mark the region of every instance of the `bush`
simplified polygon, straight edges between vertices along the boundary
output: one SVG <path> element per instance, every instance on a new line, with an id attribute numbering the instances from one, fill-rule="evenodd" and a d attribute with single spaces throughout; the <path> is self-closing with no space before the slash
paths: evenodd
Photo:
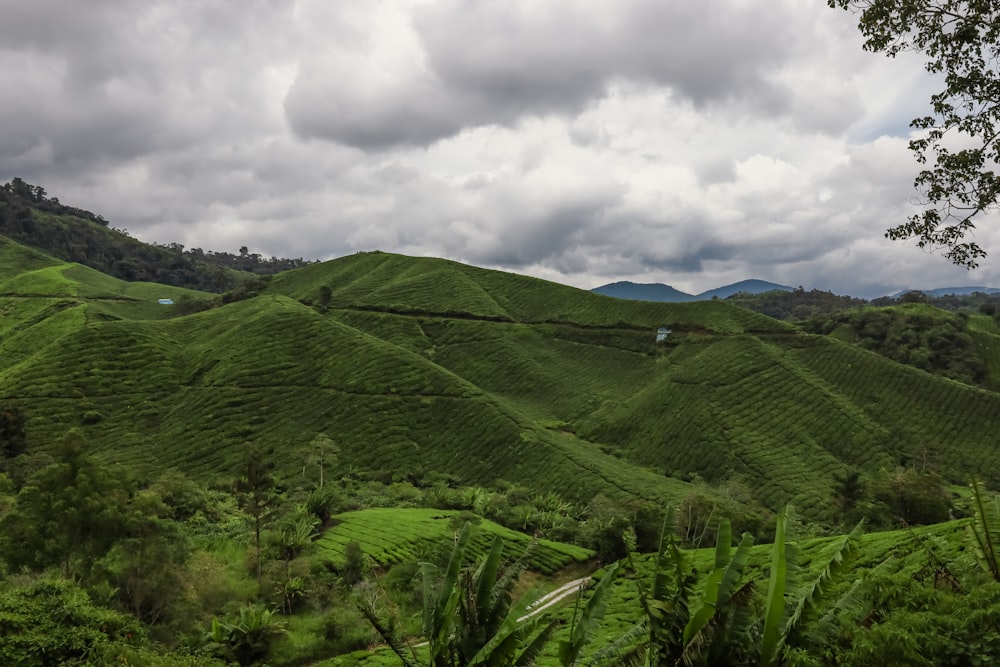
<path id="1" fill-rule="evenodd" d="M 83 425 L 93 425 L 99 423 L 104 420 L 104 415 L 100 412 L 96 410 L 88 410 L 83 413 L 81 420 Z"/>
<path id="2" fill-rule="evenodd" d="M 87 594 L 69 581 L 42 579 L 23 586 L 10 587 L 0 595 L 0 664 L 21 667 L 47 667 L 51 665 L 84 664 L 95 654 L 112 644 L 120 645 L 140 641 L 142 628 L 134 618 L 95 606 Z"/>

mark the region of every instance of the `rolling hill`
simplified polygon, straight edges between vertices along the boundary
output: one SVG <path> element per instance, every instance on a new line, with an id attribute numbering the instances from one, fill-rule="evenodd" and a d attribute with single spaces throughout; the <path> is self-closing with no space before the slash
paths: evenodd
<path id="1" fill-rule="evenodd" d="M 909 368 L 831 337 L 806 334 L 788 324 L 719 301 L 656 303 L 621 300 L 527 277 L 442 260 L 377 253 L 358 254 L 277 274 L 260 296 L 183 317 L 156 299 L 202 295 L 178 288 L 122 281 L 0 239 L 0 400 L 24 407 L 32 449 L 42 453 L 69 428 L 78 426 L 106 462 L 128 464 L 148 473 L 174 466 L 207 480 L 231 476 L 245 442 L 274 449 L 289 475 L 315 434 L 328 433 L 341 449 L 340 461 L 351 468 L 411 475 L 434 471 L 455 475 L 466 484 L 488 485 L 506 480 L 582 502 L 599 494 L 618 500 L 641 498 L 664 503 L 689 493 L 692 473 L 709 480 L 740 479 L 773 509 L 791 501 L 808 517 L 829 518 L 835 476 L 849 470 L 874 471 L 933 457 L 945 477 L 960 482 L 971 472 L 1000 481 L 1000 454 L 993 442 L 1000 423 L 1000 395 Z M 672 330 L 665 343 L 654 342 L 659 326 Z"/>

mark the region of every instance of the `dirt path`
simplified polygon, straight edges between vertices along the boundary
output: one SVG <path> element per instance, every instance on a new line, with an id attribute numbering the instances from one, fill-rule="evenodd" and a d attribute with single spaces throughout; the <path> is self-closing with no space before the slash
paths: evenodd
<path id="1" fill-rule="evenodd" d="M 517 619 L 519 622 L 530 618 L 541 613 L 553 605 L 561 601 L 567 597 L 581 590 L 592 580 L 589 576 L 571 581 L 548 593 L 530 604 L 527 608 L 527 613 Z"/>

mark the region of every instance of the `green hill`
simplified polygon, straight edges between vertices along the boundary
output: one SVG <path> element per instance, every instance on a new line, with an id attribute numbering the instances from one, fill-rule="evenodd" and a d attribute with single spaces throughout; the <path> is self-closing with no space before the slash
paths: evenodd
<path id="1" fill-rule="evenodd" d="M 242 247 L 239 254 L 205 251 L 199 248 L 186 249 L 180 244 L 163 245 L 146 243 L 132 237 L 123 229 L 114 228 L 101 216 L 86 210 L 63 204 L 56 197 L 49 197 L 44 188 L 27 183 L 18 177 L 0 186 L 0 235 L 42 250 L 64 261 L 80 263 L 121 279 L 132 281 L 149 281 L 214 292 L 236 289 L 258 280 L 257 276 L 268 276 L 277 272 L 305 264 L 303 259 L 265 258 Z"/>
<path id="2" fill-rule="evenodd" d="M 688 304 L 635 302 L 607 297 L 567 286 L 515 274 L 489 270 L 440 259 L 411 257 L 379 252 L 353 255 L 276 275 L 267 290 L 314 303 L 318 302 L 324 287 L 330 290 L 329 307 L 415 315 L 421 314 L 524 323 L 566 323 L 594 327 L 615 327 L 646 330 L 666 325 L 675 329 L 732 333 L 750 331 L 771 332 L 792 331 L 791 326 L 754 313 L 715 302 Z"/>
<path id="3" fill-rule="evenodd" d="M 466 484 L 488 485 L 504 480 L 583 502 L 599 494 L 618 500 L 641 498 L 663 503 L 686 495 L 693 474 L 711 481 L 739 479 L 772 509 L 791 501 L 812 518 L 831 518 L 835 476 L 854 469 L 871 473 L 932 458 L 937 469 L 956 482 L 972 472 L 996 482 L 1000 453 L 992 444 L 1000 423 L 1000 395 L 909 368 L 830 337 L 805 334 L 792 326 L 720 301 L 675 304 L 622 301 L 539 280 L 445 261 L 378 253 L 355 255 L 278 274 L 261 296 L 184 317 L 156 299 L 200 294 L 159 285 L 127 283 L 7 241 L 0 243 L 6 272 L 0 274 L 0 402 L 15 401 L 28 414 L 31 445 L 42 452 L 68 429 L 78 425 L 104 458 L 151 472 L 174 466 L 207 479 L 232 475 L 245 442 L 274 448 L 289 475 L 316 434 L 328 433 L 341 449 L 340 461 L 353 469 L 419 476 L 432 471 L 454 475 Z M 654 342 L 658 326 L 672 329 L 664 343 Z"/>

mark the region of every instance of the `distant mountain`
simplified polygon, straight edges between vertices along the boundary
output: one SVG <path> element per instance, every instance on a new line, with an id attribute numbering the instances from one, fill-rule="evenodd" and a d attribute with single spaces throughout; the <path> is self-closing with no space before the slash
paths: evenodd
<path id="1" fill-rule="evenodd" d="M 697 300 L 695 296 L 676 289 L 671 286 L 658 283 L 648 284 L 643 284 L 626 281 L 622 281 L 604 285 L 590 290 L 593 292 L 622 299 L 658 302 L 683 302 Z"/>
<path id="2" fill-rule="evenodd" d="M 966 286 L 962 287 L 948 287 L 925 290 L 914 290 L 910 289 L 900 291 L 892 295 L 894 299 L 912 291 L 919 291 L 927 295 L 936 297 L 952 295 L 966 295 L 975 293 L 992 294 L 1000 293 L 1000 288 L 980 286 Z"/>
<path id="3" fill-rule="evenodd" d="M 716 297 L 723 299 L 738 293 L 753 294 L 774 291 L 793 291 L 792 287 L 761 280 L 753 279 L 749 279 L 721 287 L 698 294 L 695 298 L 697 300 L 706 300 Z"/>
<path id="4" fill-rule="evenodd" d="M 592 292 L 623 299 L 659 302 L 683 302 L 703 300 L 710 300 L 716 297 L 723 299 L 738 293 L 754 294 L 777 290 L 792 291 L 792 287 L 755 279 L 750 279 L 717 288 L 695 295 L 688 294 L 667 285 L 657 283 L 649 284 L 634 283 L 626 281 L 612 283 L 592 289 Z"/>

